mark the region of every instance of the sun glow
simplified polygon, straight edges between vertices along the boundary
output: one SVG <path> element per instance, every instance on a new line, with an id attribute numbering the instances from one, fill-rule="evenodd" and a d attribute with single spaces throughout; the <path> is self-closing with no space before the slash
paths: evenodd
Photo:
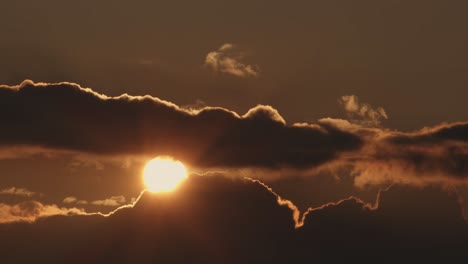
<path id="1" fill-rule="evenodd" d="M 148 190 L 152 192 L 166 192 L 174 190 L 181 182 L 187 178 L 187 172 L 185 167 L 180 161 L 174 160 L 170 158 L 164 157 L 158 157 L 149 161 L 146 165 L 144 169 L 143 176 L 144 182 Z"/>

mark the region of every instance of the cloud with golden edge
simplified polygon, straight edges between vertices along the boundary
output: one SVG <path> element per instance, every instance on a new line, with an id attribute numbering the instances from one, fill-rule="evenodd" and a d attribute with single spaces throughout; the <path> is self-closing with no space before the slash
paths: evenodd
<path id="1" fill-rule="evenodd" d="M 205 65 L 215 72 L 219 72 L 227 74 L 238 77 L 255 77 L 259 75 L 258 68 L 259 67 L 248 64 L 243 63 L 244 55 L 242 52 L 239 52 L 234 44 L 227 43 L 222 45 L 219 49 L 209 52 L 206 56 L 205 61 Z"/>

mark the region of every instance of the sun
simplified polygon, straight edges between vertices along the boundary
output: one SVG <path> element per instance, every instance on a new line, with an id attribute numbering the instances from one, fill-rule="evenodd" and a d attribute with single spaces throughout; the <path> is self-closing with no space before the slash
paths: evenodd
<path id="1" fill-rule="evenodd" d="M 152 192 L 166 192 L 174 190 L 179 184 L 187 178 L 187 172 L 185 166 L 181 162 L 168 157 L 156 157 L 148 162 L 145 167 L 143 172 L 143 176 L 144 182 L 148 190 Z"/>

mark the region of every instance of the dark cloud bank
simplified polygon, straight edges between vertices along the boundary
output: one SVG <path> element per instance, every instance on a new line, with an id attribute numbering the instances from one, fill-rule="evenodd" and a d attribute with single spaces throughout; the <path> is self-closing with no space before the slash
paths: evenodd
<path id="1" fill-rule="evenodd" d="M 303 227 L 295 229 L 291 209 L 286 206 L 279 206 L 275 195 L 259 183 L 246 180 L 235 180 L 213 176 L 191 176 L 176 192 L 168 194 L 155 194 L 145 193 L 133 208 L 121 209 L 109 217 L 97 216 L 56 216 L 40 219 L 33 224 L 15 223 L 0 225 L 0 240 L 2 263 L 23 263 L 38 262 L 45 263 L 193 263 L 341 263 L 355 261 L 362 263 L 401 263 L 418 262 L 453 263 L 468 257 L 468 227 L 463 219 L 457 197 L 435 189 L 429 189 L 419 192 L 403 187 L 395 187 L 381 193 L 377 207 L 372 207 L 353 197 L 308 211 Z M 432 204 L 434 196 L 438 201 Z"/>
<path id="2" fill-rule="evenodd" d="M 468 122 L 445 124 L 408 133 L 364 126 L 344 120 L 330 118 L 319 120 L 317 124 L 287 124 L 276 110 L 268 106 L 257 106 L 241 116 L 224 108 L 185 109 L 150 96 L 136 97 L 127 95 L 108 97 L 70 83 L 40 84 L 25 81 L 19 87 L 0 86 L 0 151 L 0 157 L 9 157 L 9 149 L 22 147 L 56 153 L 62 151 L 93 154 L 97 156 L 141 155 L 171 155 L 192 165 L 204 168 L 261 168 L 266 169 L 291 168 L 296 170 L 329 168 L 334 169 L 348 168 L 357 186 L 386 183 L 398 184 L 380 193 L 377 204 L 371 206 L 354 197 L 307 211 L 302 219 L 293 204 L 276 196 L 272 190 L 258 182 L 220 177 L 193 176 L 174 193 L 163 195 L 144 194 L 134 207 L 122 209 L 108 217 L 95 215 L 55 216 L 41 218 L 33 223 L 13 223 L 0 225 L 0 263 L 58 262 L 75 263 L 142 263 L 147 262 L 176 263 L 295 263 L 299 262 L 326 263 L 360 262 L 365 263 L 394 263 L 423 262 L 452 263 L 468 257 L 468 231 L 457 195 L 434 187 L 415 190 L 407 185 L 464 184 L 468 175 Z M 47 207 L 36 202 L 14 207 L 16 216 L 29 218 L 42 210 L 62 210 Z M 75 208 L 70 213 L 83 213 Z"/>
<path id="3" fill-rule="evenodd" d="M 468 172 L 468 122 L 461 122 L 441 125 L 412 132 L 401 132 L 380 128 L 372 128 L 344 120 L 328 118 L 320 119 L 317 124 L 287 124 L 275 108 L 260 105 L 253 108 L 243 115 L 218 107 L 206 107 L 199 109 L 186 109 L 154 97 L 122 95 L 118 97 L 109 97 L 71 83 L 48 84 L 26 81 L 17 86 L 0 86 L 0 118 L 2 122 L 0 133 L 0 149 L 24 147 L 89 153 L 106 156 L 113 155 L 144 155 L 152 157 L 158 155 L 171 155 L 191 165 L 207 168 L 220 167 L 228 168 L 251 167 L 274 169 L 281 168 L 303 169 L 317 167 L 327 163 L 336 166 L 352 166 L 356 175 L 356 184 L 361 185 L 391 182 L 417 183 L 450 182 L 466 183 Z"/>
<path id="4" fill-rule="evenodd" d="M 111 155 L 144 154 L 154 156 L 159 154 L 172 155 L 182 160 L 201 166 L 215 166 L 224 167 L 243 166 L 276 167 L 281 166 L 306 167 L 319 164 L 334 158 L 339 152 L 358 148 L 362 141 L 356 136 L 328 125 L 302 127 L 288 126 L 276 110 L 268 106 L 258 106 L 250 110 L 243 117 L 222 108 L 205 108 L 198 111 L 182 109 L 171 103 L 148 96 L 136 97 L 125 95 L 118 97 L 107 97 L 73 84 L 37 84 L 27 81 L 17 87 L 0 87 L 0 118 L 3 122 L 0 134 L 0 147 L 25 145 Z"/>

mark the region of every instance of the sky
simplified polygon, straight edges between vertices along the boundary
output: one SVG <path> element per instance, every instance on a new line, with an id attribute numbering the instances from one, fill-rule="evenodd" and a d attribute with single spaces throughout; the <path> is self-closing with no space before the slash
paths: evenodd
<path id="1" fill-rule="evenodd" d="M 468 97 L 468 22 L 466 1 L 367 1 L 209 1 L 90 1 L 26 0 L 1 2 L 0 31 L 0 189 L 0 250 L 4 263 L 26 263 L 32 261 L 94 263 L 106 261 L 126 263 L 142 262 L 289 263 L 309 259 L 318 263 L 339 263 L 353 259 L 366 263 L 406 261 L 452 261 L 467 256 L 468 225 L 468 109 L 465 102 Z M 143 179 L 145 165 L 156 156 L 183 162 L 189 177 L 170 192 L 152 193 Z M 18 254 L 18 247 L 32 254 Z"/>

